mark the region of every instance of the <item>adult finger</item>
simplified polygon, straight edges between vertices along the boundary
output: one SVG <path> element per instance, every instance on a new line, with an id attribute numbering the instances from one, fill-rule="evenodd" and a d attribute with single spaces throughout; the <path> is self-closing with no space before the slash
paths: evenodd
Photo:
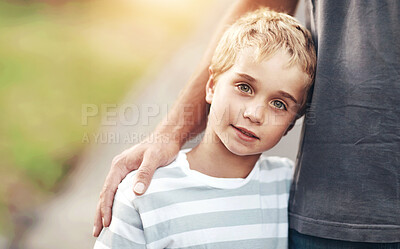
<path id="1" fill-rule="evenodd" d="M 106 186 L 102 192 L 102 195 L 100 201 L 100 212 L 102 216 L 102 223 L 104 227 L 108 227 L 111 222 L 112 210 L 112 206 L 114 199 L 115 193 L 118 187 L 118 184 L 114 185 L 106 185 Z"/>
<path id="2" fill-rule="evenodd" d="M 100 208 L 100 202 L 98 202 L 96 209 L 94 224 L 93 231 L 93 235 L 94 237 L 98 237 L 103 227 L 102 222 L 102 220 Z"/>
<path id="3" fill-rule="evenodd" d="M 112 173 L 112 171 L 110 171 L 102 190 L 100 194 L 100 199 L 97 206 L 96 211 L 94 224 L 93 231 L 93 235 L 97 237 L 103 227 L 108 227 L 111 221 L 111 211 L 115 193 L 118 186 L 118 184 L 113 184 L 109 177 Z"/>

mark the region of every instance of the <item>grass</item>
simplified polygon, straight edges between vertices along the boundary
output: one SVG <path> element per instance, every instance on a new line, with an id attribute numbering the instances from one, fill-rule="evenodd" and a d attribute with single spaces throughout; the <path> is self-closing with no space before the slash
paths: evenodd
<path id="1" fill-rule="evenodd" d="M 167 5 L 161 1 L 120 1 L 66 1 L 62 4 L 26 1 L 0 1 L 0 110 L 1 114 L 0 129 L 0 191 L 0 233 L 10 238 L 14 237 L 13 218 L 14 214 L 27 209 L 49 197 L 66 174 L 85 145 L 82 141 L 82 133 L 95 131 L 101 118 L 99 114 L 88 126 L 82 125 L 81 110 L 83 104 L 117 103 L 144 73 L 147 67 L 163 58 L 181 43 L 199 18 L 206 5 L 188 1 L 171 1 L 175 4 Z"/>

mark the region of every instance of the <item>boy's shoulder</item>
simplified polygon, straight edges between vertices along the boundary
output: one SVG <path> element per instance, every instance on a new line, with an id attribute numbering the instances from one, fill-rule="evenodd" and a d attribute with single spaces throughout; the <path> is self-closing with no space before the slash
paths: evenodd
<path id="1" fill-rule="evenodd" d="M 264 170 L 283 169 L 287 169 L 292 170 L 294 167 L 294 162 L 290 159 L 285 157 L 273 156 L 269 156 L 261 155 L 260 159 L 259 160 L 260 167 L 266 169 Z"/>
<path id="2" fill-rule="evenodd" d="M 267 178 L 270 180 L 274 179 L 277 180 L 291 180 L 293 177 L 294 163 L 291 159 L 283 157 L 273 156 L 266 156 L 262 155 L 259 160 L 258 163 L 260 168 L 261 176 L 261 181 L 263 178 Z"/>

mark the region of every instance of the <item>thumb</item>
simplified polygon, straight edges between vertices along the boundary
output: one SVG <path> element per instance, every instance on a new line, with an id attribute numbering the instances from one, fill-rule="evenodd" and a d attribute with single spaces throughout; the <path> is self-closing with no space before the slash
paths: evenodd
<path id="1" fill-rule="evenodd" d="M 159 163 L 156 159 L 156 157 L 151 157 L 147 154 L 148 155 L 145 154 L 142 162 L 138 170 L 135 175 L 134 180 L 133 186 L 134 186 L 133 190 L 137 195 L 141 195 L 145 193 L 152 179 L 153 175 L 155 171 L 160 165 L 158 165 Z"/>

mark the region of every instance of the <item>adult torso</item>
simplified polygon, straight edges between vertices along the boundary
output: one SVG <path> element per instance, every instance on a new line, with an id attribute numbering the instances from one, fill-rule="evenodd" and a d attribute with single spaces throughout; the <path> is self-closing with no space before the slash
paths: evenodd
<path id="1" fill-rule="evenodd" d="M 400 18 L 400 2 L 379 0 L 359 1 L 340 0 L 330 1 L 307 0 L 309 17 L 308 26 L 312 32 L 317 45 L 318 62 L 314 89 L 311 106 L 306 116 L 290 201 L 290 226 L 303 233 L 320 237 L 356 241 L 385 242 L 400 241 Z"/>

